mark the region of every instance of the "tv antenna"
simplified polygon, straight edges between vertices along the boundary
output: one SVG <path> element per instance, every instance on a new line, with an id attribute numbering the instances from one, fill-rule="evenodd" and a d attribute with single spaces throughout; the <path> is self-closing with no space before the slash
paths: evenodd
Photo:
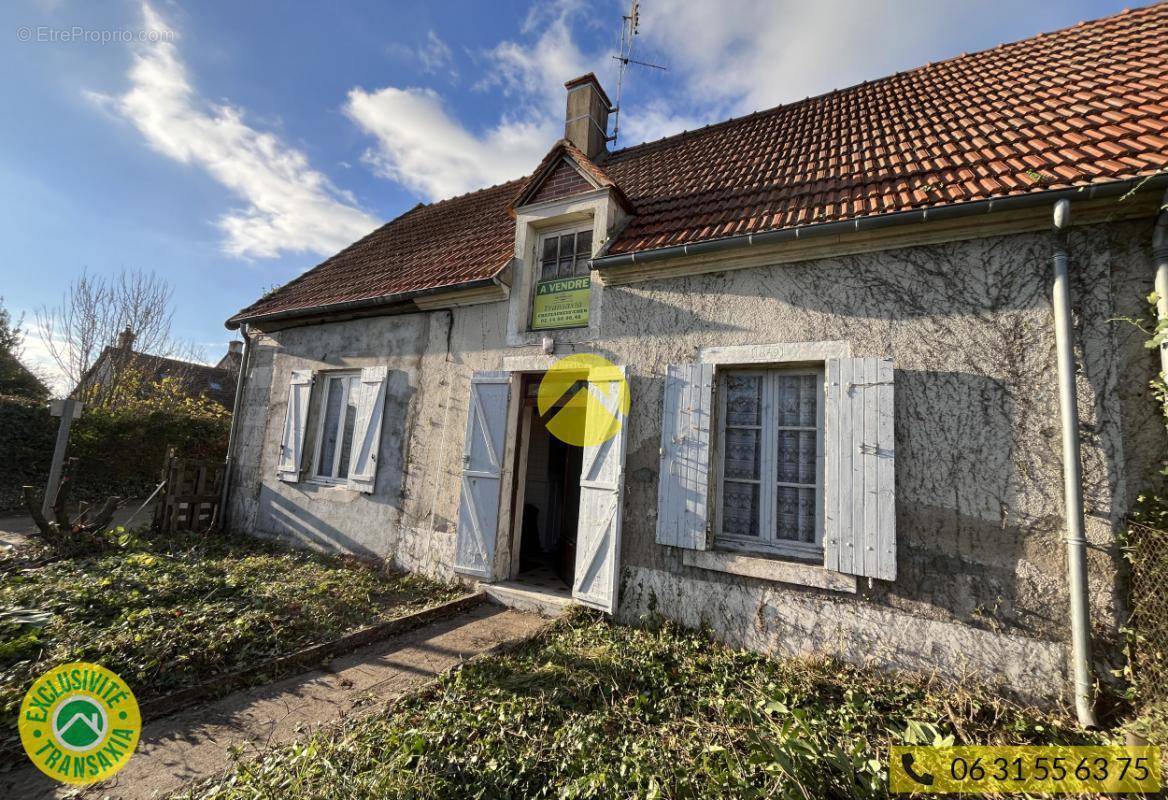
<path id="1" fill-rule="evenodd" d="M 616 144 L 619 135 L 623 82 L 624 75 L 630 64 L 663 71 L 668 69 L 664 66 L 639 60 L 632 57 L 635 43 L 635 38 L 639 32 L 639 0 L 631 0 L 629 13 L 623 16 L 619 48 L 619 54 L 611 57 L 618 62 L 616 104 L 613 110 L 614 125 L 612 136 L 608 138 Z"/>

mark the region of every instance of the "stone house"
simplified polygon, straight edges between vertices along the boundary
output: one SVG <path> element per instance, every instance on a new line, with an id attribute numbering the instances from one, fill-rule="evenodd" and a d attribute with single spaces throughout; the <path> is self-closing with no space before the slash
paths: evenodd
<path id="1" fill-rule="evenodd" d="M 1158 366 L 1138 331 L 1113 319 L 1141 315 L 1153 282 L 1153 232 L 1168 164 L 1168 5 L 1159 5 L 954 59 L 634 147 L 608 151 L 609 99 L 592 74 L 568 82 L 564 137 L 526 178 L 410 210 L 228 320 L 248 341 L 231 454 L 229 525 L 318 548 L 377 556 L 412 571 L 482 582 L 502 603 L 572 598 L 631 622 L 657 616 L 707 628 L 733 644 L 784 654 L 817 651 L 953 676 L 971 673 L 999 679 L 1024 697 L 1087 696 L 1091 672 L 1104 677 L 1124 613 L 1116 535 L 1137 493 L 1151 483 L 1165 451 L 1163 430 L 1147 388 Z M 561 358 L 597 355 L 616 365 L 585 390 L 610 399 L 624 376 L 631 404 L 610 439 L 580 447 L 549 432 L 557 407 L 541 408 L 540 380 Z"/>
<path id="2" fill-rule="evenodd" d="M 228 409 L 232 408 L 242 356 L 243 342 L 229 341 L 227 352 L 213 365 L 144 353 L 134 349 L 136 335 L 133 330 L 128 327 L 119 333 L 115 344 L 105 347 L 71 392 L 72 398 L 83 399 L 106 395 L 119 381 L 119 375 L 131 370 L 150 382 L 158 382 L 169 379 L 177 382 L 185 396 L 193 398 L 203 397 L 214 401 Z"/>

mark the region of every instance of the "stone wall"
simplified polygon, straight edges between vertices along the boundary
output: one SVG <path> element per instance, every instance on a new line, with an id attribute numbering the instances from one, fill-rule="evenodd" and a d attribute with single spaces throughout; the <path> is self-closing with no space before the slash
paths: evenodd
<path id="1" fill-rule="evenodd" d="M 633 402 L 628 427 L 620 618 L 630 621 L 666 613 L 690 625 L 705 625 L 733 642 L 782 653 L 824 649 L 857 659 L 876 652 L 890 663 L 957 674 L 966 669 L 1001 675 L 1008 657 L 1013 673 L 1031 675 L 1025 693 L 1047 694 L 1062 687 L 1067 621 L 1059 423 L 1051 309 L 1049 239 L 1043 234 L 1021 234 L 604 288 L 601 334 L 587 345 L 561 344 L 556 355 L 588 350 L 629 366 Z M 666 365 L 694 361 L 700 347 L 846 339 L 854 356 L 891 356 L 895 361 L 896 398 L 898 579 L 893 583 L 861 581 L 857 595 L 843 595 L 683 566 L 679 551 L 655 544 L 655 514 L 662 392 Z M 278 331 L 260 338 L 240 420 L 239 476 L 233 506 L 236 525 L 318 546 L 381 554 L 410 569 L 450 578 L 469 378 L 474 370 L 502 368 L 504 356 L 535 354 L 532 348 L 506 347 L 506 303 L 403 316 L 385 317 Z M 1135 333 L 1111 318 L 1138 311 L 1150 284 L 1150 222 L 1075 229 L 1072 241 L 1081 412 L 1094 620 L 1100 637 L 1112 638 L 1121 617 L 1114 530 L 1163 453 L 1164 435 L 1146 390 L 1154 361 Z M 377 494 L 362 495 L 277 482 L 274 467 L 290 369 L 358 366 L 389 363 L 392 412 L 387 409 Z"/>

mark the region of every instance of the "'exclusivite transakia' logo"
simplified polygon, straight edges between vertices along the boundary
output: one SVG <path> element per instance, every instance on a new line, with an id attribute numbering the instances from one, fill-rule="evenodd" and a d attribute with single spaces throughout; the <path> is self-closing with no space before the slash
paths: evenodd
<path id="1" fill-rule="evenodd" d="M 53 779 L 72 784 L 85 784 L 108 779 L 126 764 L 136 748 L 141 730 L 141 719 L 138 704 L 129 688 L 116 674 L 98 665 L 78 662 L 59 666 L 40 677 L 27 692 L 21 705 L 18 726 L 22 743 L 29 757 L 40 770 Z"/>

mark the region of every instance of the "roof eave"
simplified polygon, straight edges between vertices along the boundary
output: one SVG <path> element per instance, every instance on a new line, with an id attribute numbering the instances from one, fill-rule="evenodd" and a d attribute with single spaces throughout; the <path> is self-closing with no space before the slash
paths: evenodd
<path id="1" fill-rule="evenodd" d="M 1052 190 L 862 217 L 854 219 L 783 228 L 630 252 L 600 255 L 589 261 L 591 268 L 600 269 L 618 268 L 688 256 L 708 254 L 726 250 L 776 244 L 815 237 L 876 230 L 883 228 L 1029 208 L 1062 200 L 1087 200 L 1137 191 L 1168 186 L 1168 171 L 1149 176 L 1057 190 Z"/>
<path id="2" fill-rule="evenodd" d="M 225 327 L 229 330 L 237 330 L 242 324 L 259 325 L 270 322 L 290 320 L 302 317 L 313 317 L 337 315 L 407 302 L 415 299 L 457 290 L 462 290 L 486 287 L 500 284 L 499 276 L 507 266 L 508 260 L 494 274 L 486 278 L 403 292 L 387 294 L 374 297 L 291 309 L 263 314 L 237 314 L 225 321 Z"/>

